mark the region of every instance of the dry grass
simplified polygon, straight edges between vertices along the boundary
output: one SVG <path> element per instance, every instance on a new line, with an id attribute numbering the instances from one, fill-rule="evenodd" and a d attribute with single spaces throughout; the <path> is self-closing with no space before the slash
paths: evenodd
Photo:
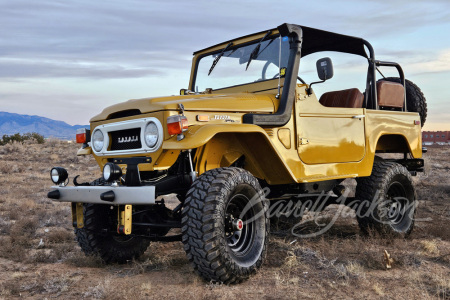
<path id="1" fill-rule="evenodd" d="M 21 297 L 35 299 L 60 297 L 66 299 L 136 299 L 147 298 L 170 299 L 227 299 L 241 297 L 252 299 L 269 299 L 366 298 L 370 299 L 389 298 L 434 299 L 450 299 L 450 230 L 449 226 L 450 214 L 448 201 L 450 194 L 450 148 L 430 148 L 426 156 L 427 172 L 415 178 L 418 195 L 420 202 L 415 231 L 409 239 L 393 239 L 375 235 L 361 236 L 353 214 L 339 220 L 330 230 L 320 237 L 298 240 L 281 226 L 277 227 L 271 239 L 266 261 L 262 269 L 249 280 L 239 285 L 230 286 L 205 282 L 195 275 L 185 256 L 181 243 L 152 243 L 142 258 L 126 265 L 105 265 L 96 257 L 85 257 L 75 242 L 70 220 L 70 208 L 67 204 L 53 202 L 45 198 L 50 186 L 49 171 L 52 166 L 63 166 L 67 168 L 71 177 L 80 174 L 80 181 L 89 181 L 99 177 L 100 171 L 91 157 L 76 157 L 77 145 L 51 140 L 42 145 L 32 144 L 13 144 L 0 147 L 0 269 L 0 298 L 10 298 Z M 383 260 L 384 250 L 388 251 L 394 260 L 392 269 L 386 270 Z M 337 208 L 332 206 L 321 214 L 321 220 L 326 222 Z M 303 230 L 314 230 L 318 227 L 312 221 Z M 349 181 L 346 186 L 354 189 L 354 181 Z"/>
<path id="2" fill-rule="evenodd" d="M 428 255 L 430 256 L 435 255 L 439 255 L 438 242 L 435 240 L 430 241 L 428 240 L 424 240 L 419 242 L 422 247 L 422 252 L 424 255 Z"/>

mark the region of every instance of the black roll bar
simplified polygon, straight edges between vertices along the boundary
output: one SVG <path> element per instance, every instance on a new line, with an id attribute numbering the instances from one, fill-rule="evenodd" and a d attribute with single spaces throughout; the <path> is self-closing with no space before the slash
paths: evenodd
<path id="1" fill-rule="evenodd" d="M 399 74 L 401 83 L 403 85 L 404 89 L 404 106 L 402 111 L 407 111 L 406 92 L 405 78 L 404 73 L 401 67 L 398 63 L 392 62 L 379 61 L 375 60 L 375 64 L 376 66 L 380 66 L 395 67 L 397 70 Z"/>

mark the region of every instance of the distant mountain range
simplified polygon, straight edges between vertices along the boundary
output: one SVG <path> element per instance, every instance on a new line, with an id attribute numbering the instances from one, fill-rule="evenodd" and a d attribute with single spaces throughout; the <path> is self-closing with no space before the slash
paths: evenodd
<path id="1" fill-rule="evenodd" d="M 62 121 L 58 121 L 43 117 L 17 114 L 16 113 L 0 112 L 0 138 L 4 135 L 11 135 L 17 133 L 21 134 L 35 132 L 40 134 L 47 138 L 52 137 L 70 140 L 75 139 L 76 130 L 80 128 L 89 128 L 89 125 L 70 125 Z"/>

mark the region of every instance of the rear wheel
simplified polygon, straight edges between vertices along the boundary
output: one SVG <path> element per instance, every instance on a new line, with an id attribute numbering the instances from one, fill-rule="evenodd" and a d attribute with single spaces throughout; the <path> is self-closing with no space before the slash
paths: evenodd
<path id="1" fill-rule="evenodd" d="M 414 223 L 414 217 L 416 209 L 416 196 L 414 187 L 410 173 L 405 167 L 397 163 L 393 162 L 379 160 L 374 162 L 373 170 L 371 176 L 366 177 L 357 178 L 356 199 L 363 201 L 357 212 L 357 217 L 361 230 L 366 233 L 373 229 L 377 230 L 381 233 L 398 235 L 405 237 L 410 234 L 413 229 Z"/>
<path id="2" fill-rule="evenodd" d="M 208 171 L 201 175 L 194 183 L 188 193 L 182 213 L 182 239 L 186 253 L 195 270 L 205 279 L 209 281 L 229 283 L 239 282 L 247 278 L 259 268 L 263 262 L 268 241 L 269 227 L 269 219 L 266 215 L 268 210 L 268 202 L 265 198 L 258 182 L 249 172 L 239 168 L 221 168 Z"/>

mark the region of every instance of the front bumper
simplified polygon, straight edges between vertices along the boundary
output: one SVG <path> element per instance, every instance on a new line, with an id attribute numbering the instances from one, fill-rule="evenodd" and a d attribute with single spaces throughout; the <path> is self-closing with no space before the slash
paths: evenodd
<path id="1" fill-rule="evenodd" d="M 125 186 L 84 186 L 70 187 L 52 186 L 52 191 L 48 193 L 48 197 L 55 201 L 64 202 L 87 203 L 101 204 L 118 205 L 148 205 L 155 204 L 155 186 L 123 187 Z"/>

